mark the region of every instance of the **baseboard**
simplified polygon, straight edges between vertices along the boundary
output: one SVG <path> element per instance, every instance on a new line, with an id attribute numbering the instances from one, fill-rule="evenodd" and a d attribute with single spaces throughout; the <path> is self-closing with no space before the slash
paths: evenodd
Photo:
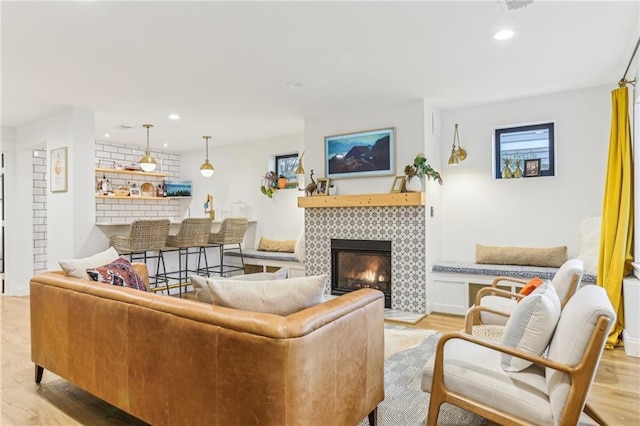
<path id="1" fill-rule="evenodd" d="M 623 329 L 623 335 L 624 345 L 625 351 L 628 356 L 640 357 L 640 339 L 633 339 L 629 337 L 627 331 Z"/>

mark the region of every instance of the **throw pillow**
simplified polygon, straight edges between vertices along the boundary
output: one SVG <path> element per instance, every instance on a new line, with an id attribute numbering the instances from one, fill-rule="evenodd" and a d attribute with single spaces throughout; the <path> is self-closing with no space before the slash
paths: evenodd
<path id="1" fill-rule="evenodd" d="M 520 295 L 526 296 L 530 295 L 534 290 L 543 284 L 542 280 L 538 277 L 534 277 L 534 278 L 527 282 L 527 283 L 519 292 Z M 517 303 L 519 303 L 524 299 L 518 299 Z"/>
<path id="2" fill-rule="evenodd" d="M 295 245 L 297 240 L 283 240 L 285 241 L 272 240 L 262 237 L 261 237 L 257 251 L 283 252 L 294 253 Z"/>
<path id="3" fill-rule="evenodd" d="M 212 278 L 205 280 L 208 286 L 215 305 L 255 312 L 269 313 L 286 316 L 315 305 L 323 301 L 324 290 L 327 279 L 326 275 L 303 277 L 280 280 L 255 281 L 223 280 Z"/>
<path id="4" fill-rule="evenodd" d="M 209 289 L 206 283 L 206 279 L 207 278 L 195 275 L 190 276 L 190 282 L 195 293 L 196 300 L 206 303 L 212 304 L 213 302 Z"/>
<path id="5" fill-rule="evenodd" d="M 282 268 L 272 273 L 266 272 L 243 274 L 226 277 L 230 280 L 251 281 L 258 281 L 275 280 L 286 279 L 288 275 L 288 268 Z"/>
<path id="6" fill-rule="evenodd" d="M 481 264 L 494 264 L 517 265 L 539 266 L 548 267 L 560 267 L 563 263 L 567 261 L 567 247 L 563 246 L 544 248 L 518 247 L 505 247 L 485 246 L 478 244 L 476 246 L 476 263 Z"/>
<path id="7" fill-rule="evenodd" d="M 287 278 L 289 272 L 288 268 L 281 268 L 273 273 L 260 273 L 244 274 L 227 277 L 216 277 L 217 280 L 255 281 L 278 280 Z M 206 283 L 206 278 L 201 276 L 193 275 L 191 278 L 191 284 L 195 292 L 196 300 L 206 303 L 213 304 L 213 300 L 208 286 Z"/>
<path id="8" fill-rule="evenodd" d="M 503 345 L 537 355 L 541 355 L 548 346 L 560 317 L 561 308 L 559 298 L 551 281 L 547 281 L 518 304 L 509 318 L 505 326 L 502 341 Z M 520 371 L 530 366 L 532 362 L 505 354 L 501 354 L 501 366 L 506 371 Z"/>
<path id="9" fill-rule="evenodd" d="M 88 269 L 97 268 L 97 267 L 111 263 L 120 257 L 114 247 L 110 247 L 106 250 L 86 258 L 76 259 L 60 260 L 59 264 L 67 276 L 70 276 L 76 278 L 88 280 L 90 279 L 86 271 Z"/>
<path id="10" fill-rule="evenodd" d="M 576 257 L 583 261 L 584 269 L 585 274 L 596 276 L 598 271 L 598 262 L 600 242 L 601 222 L 601 216 L 594 216 L 592 217 L 588 217 L 582 220 L 579 225 L 579 230 L 580 244 L 579 253 Z"/>
<path id="11" fill-rule="evenodd" d="M 302 263 L 305 259 L 305 243 L 304 228 L 303 228 L 300 233 L 296 242 L 294 250 L 294 253 L 297 260 Z"/>
<path id="12" fill-rule="evenodd" d="M 93 269 L 87 269 L 86 272 L 91 280 L 106 284 L 132 288 L 137 290 L 148 291 L 143 279 L 136 273 L 136 272 L 131 263 L 121 256 L 120 258 L 107 265 L 98 267 Z"/>

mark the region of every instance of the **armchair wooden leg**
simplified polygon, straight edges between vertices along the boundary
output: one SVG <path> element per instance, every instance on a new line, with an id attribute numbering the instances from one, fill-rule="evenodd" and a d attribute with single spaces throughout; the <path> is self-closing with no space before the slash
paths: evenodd
<path id="1" fill-rule="evenodd" d="M 40 384 L 42 379 L 44 368 L 36 364 L 35 367 L 35 382 L 38 384 Z"/>
<path id="2" fill-rule="evenodd" d="M 607 426 L 607 424 L 602 417 L 593 410 L 589 403 L 586 403 L 584 407 L 583 412 L 587 415 L 599 425 L 603 426 Z"/>
<path id="3" fill-rule="evenodd" d="M 378 407 L 376 406 L 368 415 L 369 425 L 372 426 L 376 426 L 378 425 L 377 418 Z"/>

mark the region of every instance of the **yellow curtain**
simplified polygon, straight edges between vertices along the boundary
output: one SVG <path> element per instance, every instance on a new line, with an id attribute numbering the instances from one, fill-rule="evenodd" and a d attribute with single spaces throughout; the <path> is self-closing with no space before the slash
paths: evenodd
<path id="1" fill-rule="evenodd" d="M 617 313 L 617 322 L 613 327 L 606 343 L 606 347 L 610 349 L 617 345 L 622 345 L 620 338 L 624 324 L 622 285 L 623 277 L 627 275 L 632 268 L 632 257 L 634 201 L 632 152 L 629 117 L 628 112 L 628 90 L 626 86 L 617 89 L 612 92 L 612 115 L 609 152 L 605 186 L 600 243 L 597 284 L 605 289 L 614 308 Z"/>

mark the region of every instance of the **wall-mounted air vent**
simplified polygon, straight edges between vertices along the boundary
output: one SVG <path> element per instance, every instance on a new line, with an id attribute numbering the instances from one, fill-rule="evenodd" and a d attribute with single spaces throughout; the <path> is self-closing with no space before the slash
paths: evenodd
<path id="1" fill-rule="evenodd" d="M 500 3 L 503 10 L 505 12 L 512 10 L 526 7 L 528 5 L 534 1 L 532 0 L 500 0 L 499 3 Z"/>
<path id="2" fill-rule="evenodd" d="M 123 130 L 129 130 L 135 127 L 123 124 L 119 124 L 119 125 L 114 126 L 114 129 Z"/>

